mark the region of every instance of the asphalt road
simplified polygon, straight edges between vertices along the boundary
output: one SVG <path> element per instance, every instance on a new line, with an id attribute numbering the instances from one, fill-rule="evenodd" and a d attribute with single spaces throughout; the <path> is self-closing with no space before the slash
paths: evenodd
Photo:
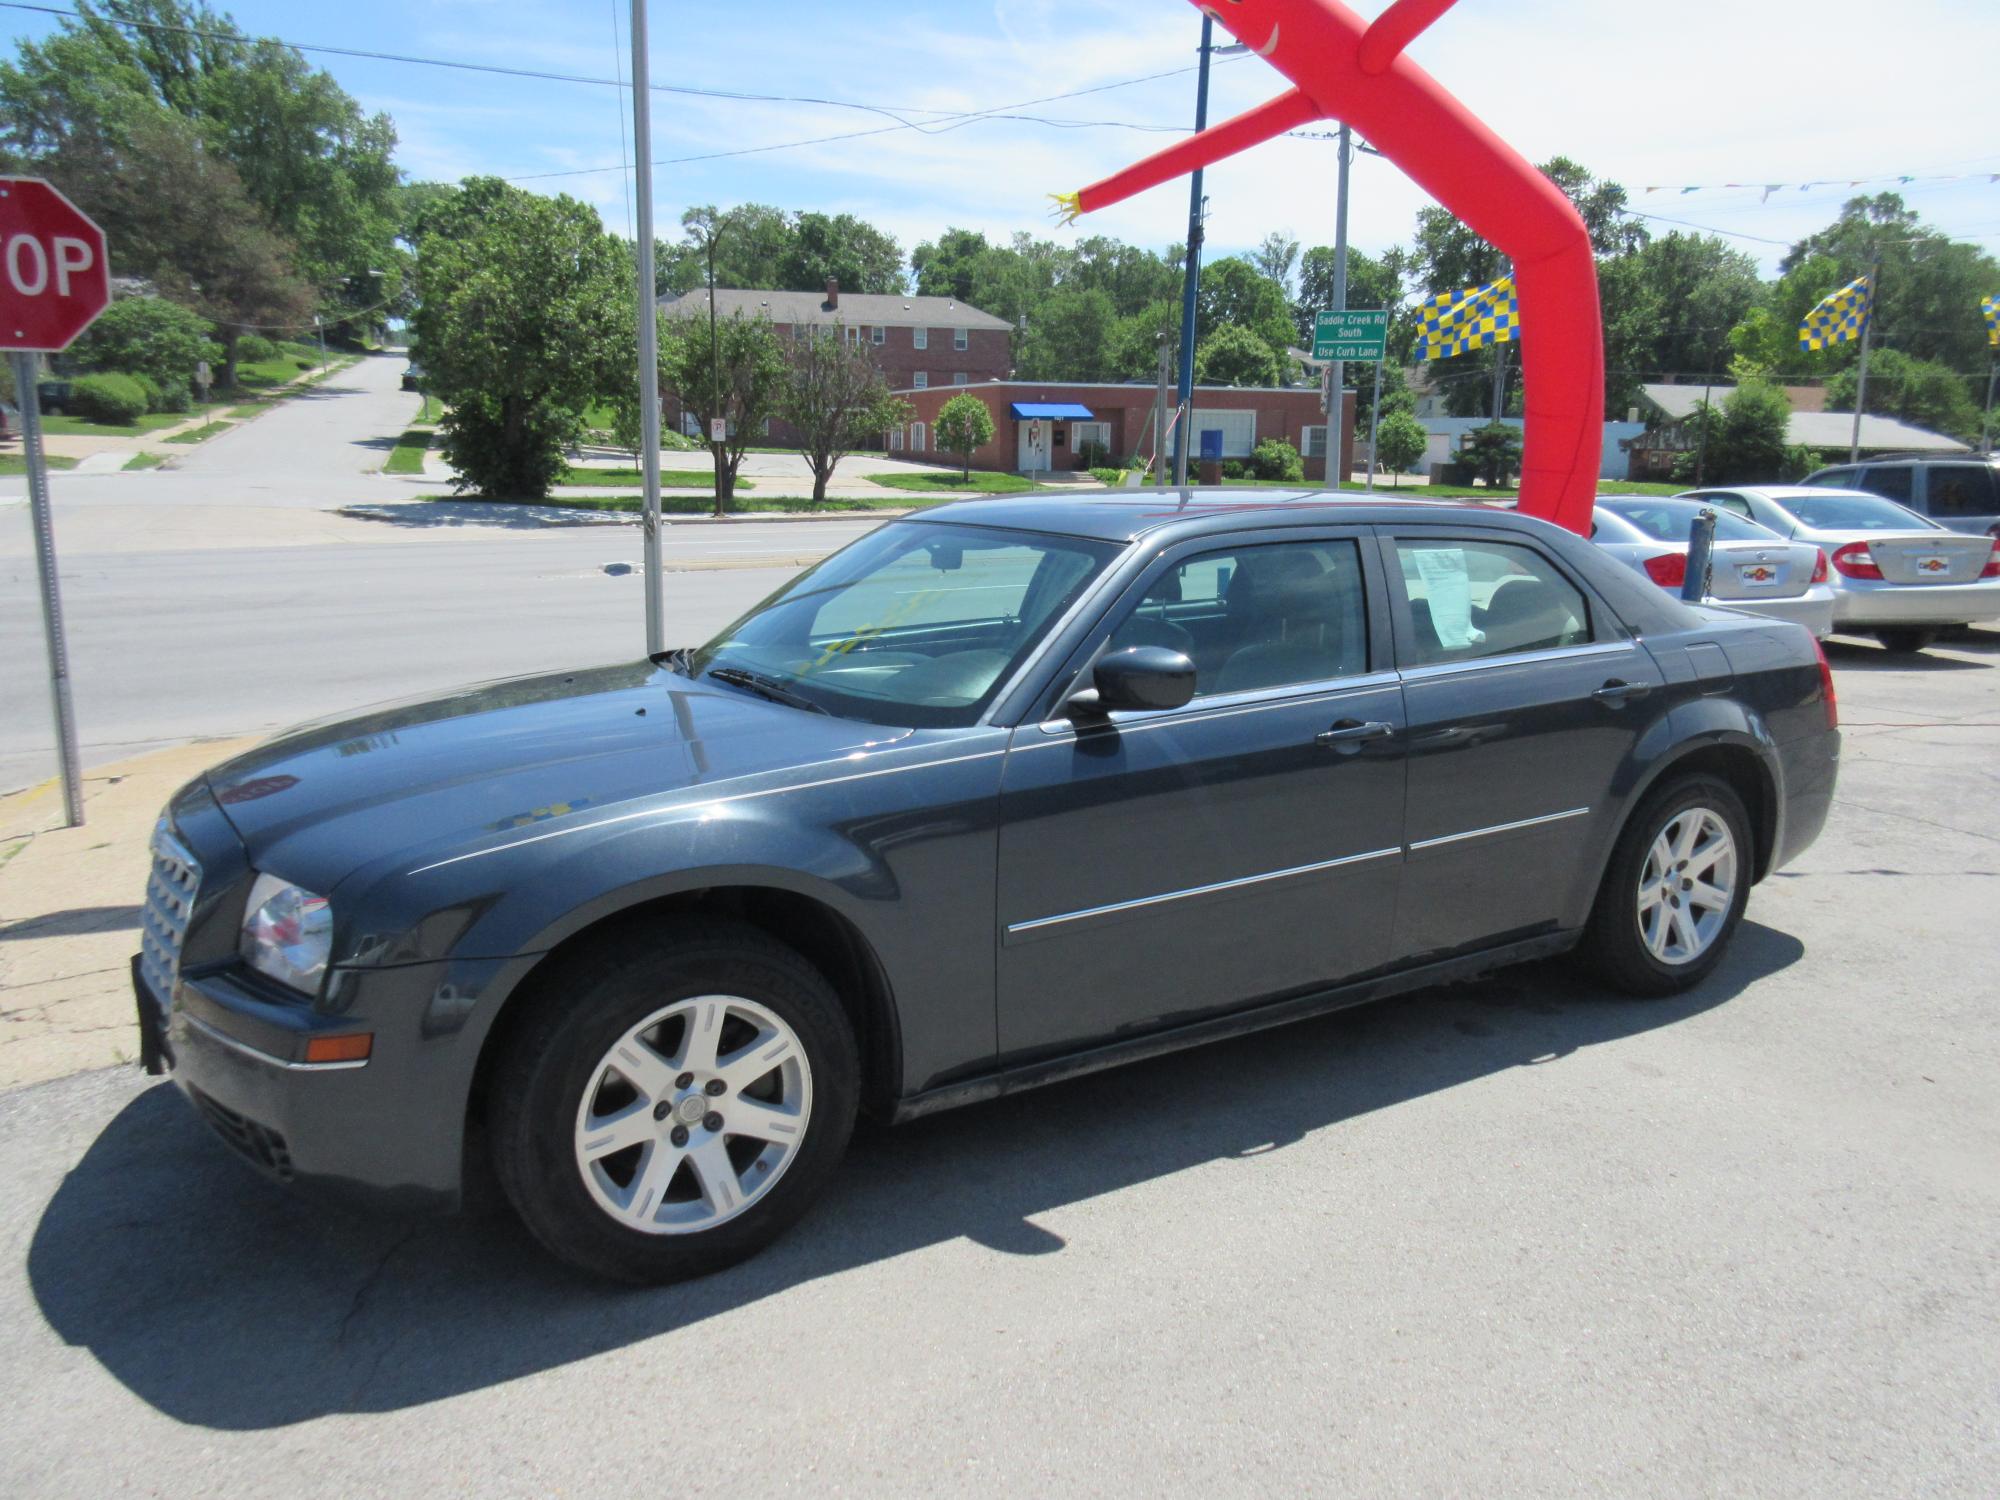
<path id="1" fill-rule="evenodd" d="M 1621 1002 L 1547 966 L 1198 1051 L 889 1131 L 864 1128 L 829 1199 L 774 1251 L 730 1273 L 679 1288 L 633 1292 L 584 1284 L 548 1263 L 506 1217 L 411 1224 L 342 1216 L 295 1201 L 238 1166 L 169 1087 L 117 1070 L 0 1095 L 0 1182 L 10 1271 L 0 1281 L 0 1493 L 260 1496 L 458 1494 L 1090 1494 L 1992 1496 L 2000 1451 L 2000 1018 L 1993 1004 L 2000 866 L 2000 632 L 1903 667 L 1868 647 L 1835 648 L 1849 742 L 1830 829 L 1797 866 L 1759 887 L 1732 955 L 1708 985 L 1676 1001 Z"/>

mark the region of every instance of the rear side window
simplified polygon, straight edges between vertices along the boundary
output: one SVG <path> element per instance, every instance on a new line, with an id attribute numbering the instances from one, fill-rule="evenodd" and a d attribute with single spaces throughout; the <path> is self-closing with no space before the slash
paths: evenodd
<path id="1" fill-rule="evenodd" d="M 1931 515 L 1940 517 L 1987 516 L 2000 510 L 1994 491 L 1994 472 L 1989 466 L 1974 464 L 1939 464 L 1926 466 L 1926 508 Z"/>
<path id="2" fill-rule="evenodd" d="M 1587 643 L 1591 637 L 1588 605 L 1580 591 L 1536 550 L 1525 546 L 1491 541 L 1398 538 L 1395 543 L 1411 611 L 1413 636 L 1407 655 L 1409 665 L 1443 664 Z"/>
<path id="3" fill-rule="evenodd" d="M 1845 489 L 1860 488 L 1859 479 L 1861 471 L 1853 468 L 1838 468 L 1810 476 L 1803 483 L 1811 487 Z"/>
<path id="4" fill-rule="evenodd" d="M 1912 500 L 1914 472 L 1912 466 L 1904 465 L 1871 466 L 1865 470 L 1858 487 L 1887 499 L 1907 504 Z"/>

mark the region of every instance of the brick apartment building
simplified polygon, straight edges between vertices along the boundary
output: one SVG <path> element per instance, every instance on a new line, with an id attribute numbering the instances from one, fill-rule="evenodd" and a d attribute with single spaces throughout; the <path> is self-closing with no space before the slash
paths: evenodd
<path id="1" fill-rule="evenodd" d="M 713 293 L 718 318 L 768 316 L 782 338 L 800 327 L 843 327 L 847 339 L 867 346 L 892 389 L 946 388 L 1003 379 L 1012 375 L 1011 326 L 1004 320 L 949 298 L 910 295 L 841 293 L 837 280 L 828 279 L 823 293 L 751 289 L 718 289 Z M 659 299 L 664 317 L 708 317 L 710 292 L 700 287 L 681 296 Z M 674 392 L 664 398 L 664 419 L 669 426 L 695 436 L 693 414 L 684 412 Z M 783 423 L 773 422 L 770 435 L 781 443 L 792 436 Z"/>
<path id="2" fill-rule="evenodd" d="M 971 454 L 973 468 L 1021 472 L 1086 467 L 1082 450 L 1092 442 L 1103 444 L 1115 463 L 1135 454 L 1151 455 L 1156 389 L 1152 384 L 1037 383 L 1001 379 L 958 390 L 931 385 L 897 392 L 914 407 L 914 419 L 902 430 L 889 433 L 888 449 L 938 461 L 952 461 L 935 443 L 937 413 L 953 395 L 972 394 L 987 405 L 994 419 L 995 438 Z M 1319 391 L 1313 387 L 1285 388 L 1197 387 L 1194 394 L 1194 453 L 1199 454 L 1202 431 L 1219 431 L 1223 458 L 1246 458 L 1259 441 L 1275 437 L 1290 443 L 1303 454 L 1308 478 L 1324 477 L 1325 415 Z M 1355 392 L 1345 392 L 1341 450 L 1350 460 L 1354 450 Z"/>

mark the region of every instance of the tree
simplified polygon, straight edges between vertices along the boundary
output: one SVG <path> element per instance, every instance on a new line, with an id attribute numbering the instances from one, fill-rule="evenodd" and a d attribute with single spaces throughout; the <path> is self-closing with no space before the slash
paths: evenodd
<path id="1" fill-rule="evenodd" d="M 969 393 L 951 398 L 942 406 L 935 424 L 935 436 L 939 447 L 961 457 L 964 478 L 969 483 L 971 455 L 974 451 L 992 440 L 995 430 L 992 414 L 985 402 Z"/>
<path id="2" fill-rule="evenodd" d="M 1274 350 L 1283 350 L 1290 343 L 1293 330 L 1290 307 L 1282 287 L 1241 258 L 1227 257 L 1203 267 L 1197 297 L 1197 348 L 1224 324 L 1249 330 Z"/>
<path id="3" fill-rule="evenodd" d="M 1099 289 L 1061 289 L 1046 299 L 1033 317 L 1017 352 L 1018 372 L 1021 379 L 1095 382 L 1114 378 L 1109 359 L 1111 339 L 1116 317 L 1111 297 Z"/>
<path id="4" fill-rule="evenodd" d="M 1428 447 L 1428 433 L 1409 412 L 1395 411 L 1384 416 L 1375 434 L 1376 459 L 1391 472 L 1400 473 L 1408 470 L 1422 458 Z"/>
<path id="5" fill-rule="evenodd" d="M 1914 358 L 1894 348 L 1872 350 L 1867 385 L 1867 412 L 1894 417 L 1943 434 L 1970 441 L 1977 438 L 1983 416 L 1964 380 L 1942 364 Z M 1854 411 L 1858 384 L 1858 366 L 1837 373 L 1827 384 L 1827 409 Z"/>
<path id="6" fill-rule="evenodd" d="M 1196 348 L 1195 377 L 1200 384 L 1264 387 L 1278 384 L 1284 372 L 1284 358 L 1248 328 L 1225 324 Z"/>
<path id="7" fill-rule="evenodd" d="M 1356 309 L 1392 309 L 1392 350 L 1408 354 L 1408 335 L 1399 340 L 1394 336 L 1404 320 L 1400 315 L 1411 264 L 1409 254 L 1398 246 L 1377 257 L 1349 248 L 1346 307 Z M 1298 299 L 1292 309 L 1299 346 L 1310 350 L 1317 312 L 1334 309 L 1335 249 L 1330 246 L 1317 246 L 1305 251 L 1300 263 Z"/>
<path id="8" fill-rule="evenodd" d="M 1493 422 L 1465 433 L 1461 440 L 1460 461 L 1470 466 L 1489 487 L 1503 487 L 1518 470 L 1522 451 L 1522 432 L 1519 427 L 1503 422 Z"/>
<path id="9" fill-rule="evenodd" d="M 1606 261 L 1599 266 L 1607 367 L 1607 413 L 1619 414 L 1637 401 L 1639 385 L 1648 379 L 1687 378 L 1720 372 L 1731 347 L 1729 335 L 1763 294 L 1755 261 L 1715 237 L 1675 232 L 1651 241 L 1632 254 Z"/>
<path id="10" fill-rule="evenodd" d="M 415 266 L 419 303 L 413 322 L 430 389 L 445 404 L 443 452 L 458 473 L 457 486 L 493 497 L 541 499 L 566 466 L 565 451 L 583 436 L 583 412 L 599 393 L 616 385 L 615 371 L 634 381 L 632 292 L 620 276 L 626 257 L 590 207 L 565 196 L 542 198 L 492 178 L 471 178 L 450 201 L 441 201 L 428 212 Z"/>
<path id="11" fill-rule="evenodd" d="M 948 227 L 935 242 L 922 242 L 912 252 L 910 258 L 917 294 L 971 301 L 974 266 L 992 248 L 983 233 Z"/>
<path id="12" fill-rule="evenodd" d="M 1288 289 L 1293 269 L 1300 253 L 1300 241 L 1287 231 L 1273 231 L 1267 235 L 1250 257 L 1252 265 L 1262 274 L 1279 285 L 1281 289 Z"/>
<path id="13" fill-rule="evenodd" d="M 715 515 L 724 514 L 732 497 L 743 454 L 761 433 L 766 421 L 777 413 L 787 385 L 787 364 L 771 321 L 762 315 L 752 318 L 739 313 L 718 320 L 699 315 L 677 317 L 663 325 L 660 343 L 662 378 L 707 432 L 718 418 L 725 423 L 726 440 L 715 450 Z"/>
<path id="14" fill-rule="evenodd" d="M 210 340 L 207 321 L 189 309 L 154 296 L 132 296 L 115 301 L 71 347 L 69 354 L 81 368 L 146 376 L 160 388 L 166 410 L 184 410 L 198 362 L 221 358 L 221 349 Z"/>
<path id="15" fill-rule="evenodd" d="M 910 404 L 892 395 L 866 346 L 848 339 L 841 325 L 801 329 L 786 350 L 786 376 L 778 405 L 778 415 L 799 433 L 799 445 L 814 475 L 813 501 L 821 502 L 838 461 L 865 440 L 910 420 Z"/>
<path id="16" fill-rule="evenodd" d="M 821 289 L 829 278 L 836 279 L 844 289 L 858 293 L 899 294 L 905 290 L 900 245 L 890 236 L 850 214 L 829 215 L 807 212 L 794 216 L 791 239 L 779 261 L 777 287 L 788 290 L 805 291 Z"/>
<path id="17" fill-rule="evenodd" d="M 1718 412 L 1708 403 L 1699 404 L 1692 419 L 1693 437 L 1701 453 L 1701 466 L 1706 483 L 1747 484 L 1781 481 L 1789 475 L 1788 432 L 1791 412 L 1783 393 L 1767 382 L 1754 380 L 1738 386 L 1723 401 Z"/>

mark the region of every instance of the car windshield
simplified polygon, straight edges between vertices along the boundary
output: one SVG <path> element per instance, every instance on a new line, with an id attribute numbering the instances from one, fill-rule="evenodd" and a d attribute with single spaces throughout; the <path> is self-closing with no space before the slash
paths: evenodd
<path id="1" fill-rule="evenodd" d="M 1944 529 L 1892 501 L 1875 496 L 1826 494 L 1790 496 L 1779 503 L 1806 528 L 1830 531 L 1891 531 Z"/>
<path id="2" fill-rule="evenodd" d="M 877 529 L 794 579 L 687 658 L 686 669 L 765 696 L 848 717 L 908 728 L 972 724 L 1035 645 L 1120 550 L 1112 544 L 1076 538 L 935 522 L 905 521 Z"/>
<path id="3" fill-rule="evenodd" d="M 1703 507 L 1693 501 L 1632 499 L 1600 502 L 1600 508 L 1633 526 L 1650 538 L 1662 542 L 1687 543 L 1694 519 Z M 1763 526 L 1733 513 L 1716 508 L 1716 539 L 1728 541 L 1779 541 L 1777 534 Z"/>

